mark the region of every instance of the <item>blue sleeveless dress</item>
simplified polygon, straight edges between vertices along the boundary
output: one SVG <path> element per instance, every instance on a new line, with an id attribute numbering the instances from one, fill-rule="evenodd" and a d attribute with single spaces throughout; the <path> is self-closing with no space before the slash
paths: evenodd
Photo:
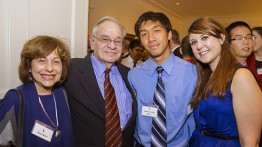
<path id="1" fill-rule="evenodd" d="M 194 131 L 189 141 L 189 146 L 192 147 L 240 147 L 240 143 L 238 139 L 223 139 L 221 138 L 208 135 L 205 133 L 201 133 L 204 131 L 208 132 L 210 134 L 216 135 L 224 137 L 238 137 L 238 130 L 233 108 L 232 95 L 230 88 L 231 86 L 231 80 L 228 85 L 228 87 L 226 91 L 225 99 L 223 99 L 210 95 L 207 100 L 201 100 L 197 108 L 193 110 L 194 117 L 197 129 Z"/>

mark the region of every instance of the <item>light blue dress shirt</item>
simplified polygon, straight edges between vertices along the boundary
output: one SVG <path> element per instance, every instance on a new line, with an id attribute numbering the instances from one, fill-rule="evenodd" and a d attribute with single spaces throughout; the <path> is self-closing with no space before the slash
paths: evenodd
<path id="1" fill-rule="evenodd" d="M 110 80 L 111 83 L 115 91 L 116 99 L 120 117 L 120 121 L 121 129 L 122 131 L 126 125 L 132 114 L 132 98 L 130 93 L 126 86 L 125 82 L 124 82 L 122 77 L 117 67 L 118 66 L 113 65 L 109 74 Z M 99 60 L 92 54 L 91 57 L 91 59 L 95 74 L 98 85 L 99 85 L 100 91 L 104 98 L 104 86 L 105 74 L 104 72 L 106 69 L 105 65 Z"/>
<path id="2" fill-rule="evenodd" d="M 169 58 L 161 65 L 164 69 L 162 76 L 163 81 L 165 86 L 166 108 L 166 116 L 167 138 L 168 147 L 183 147 L 188 145 L 188 141 L 191 135 L 195 128 L 194 119 L 192 113 L 192 109 L 190 109 L 189 104 L 193 96 L 194 91 L 196 86 L 197 76 L 195 65 L 192 64 L 171 54 Z M 157 75 L 156 69 L 158 65 L 150 59 L 149 59 L 143 63 L 130 71 L 128 74 L 128 78 L 131 85 L 133 89 L 136 94 L 138 105 L 137 124 L 135 134 L 135 138 L 142 146 L 150 147 L 151 141 L 152 117 L 142 115 L 142 106 L 152 106 L 154 93 L 156 86 L 158 73 Z"/>

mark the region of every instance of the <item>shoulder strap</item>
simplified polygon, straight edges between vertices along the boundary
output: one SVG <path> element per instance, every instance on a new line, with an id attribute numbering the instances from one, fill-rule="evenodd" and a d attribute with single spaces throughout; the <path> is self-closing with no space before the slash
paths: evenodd
<path id="1" fill-rule="evenodd" d="M 24 115 L 24 97 L 22 91 L 18 88 L 14 89 L 10 89 L 14 91 L 15 91 L 19 94 L 20 100 L 20 106 L 19 113 L 18 124 L 17 133 L 15 137 L 17 138 L 15 138 L 16 140 L 16 147 L 22 147 L 23 139 L 23 131 Z"/>
<path id="2" fill-rule="evenodd" d="M 258 83 L 259 83 L 257 77 L 255 75 L 248 67 L 244 66 L 243 65 L 239 63 L 240 64 L 236 64 L 235 71 L 234 70 L 234 75 L 232 76 L 234 76 L 237 70 L 241 68 L 244 68 L 249 70 L 252 74 L 257 82 Z M 226 86 L 230 87 L 231 90 L 231 87 L 233 77 L 228 83 L 228 85 Z"/>
<path id="3" fill-rule="evenodd" d="M 232 79 L 229 81 L 228 80 L 227 87 L 231 89 L 232 80 L 237 70 L 241 68 L 247 68 L 248 70 L 248 68 L 239 63 L 237 63 L 235 67 Z"/>
<path id="4" fill-rule="evenodd" d="M 70 113 L 70 111 L 68 101 L 68 97 L 66 92 L 64 88 L 62 88 L 64 96 L 67 106 L 67 107 Z"/>

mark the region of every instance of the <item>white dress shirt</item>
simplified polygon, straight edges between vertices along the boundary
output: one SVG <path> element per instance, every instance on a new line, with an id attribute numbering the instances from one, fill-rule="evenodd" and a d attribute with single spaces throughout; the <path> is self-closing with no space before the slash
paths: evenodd
<path id="1" fill-rule="evenodd" d="M 126 58 L 122 59 L 121 63 L 126 66 L 130 68 L 131 70 L 134 66 L 134 61 L 130 56 L 130 55 Z M 138 60 L 136 64 L 136 66 L 137 66 L 143 62 L 144 61 Z"/>

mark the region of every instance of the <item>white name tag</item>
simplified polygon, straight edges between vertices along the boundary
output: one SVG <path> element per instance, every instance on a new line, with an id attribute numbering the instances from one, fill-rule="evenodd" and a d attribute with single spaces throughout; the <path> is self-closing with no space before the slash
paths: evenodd
<path id="1" fill-rule="evenodd" d="M 51 142 L 52 137 L 54 132 L 54 129 L 51 127 L 38 120 L 36 120 L 31 133 L 49 142 Z"/>
<path id="2" fill-rule="evenodd" d="M 192 113 L 193 110 L 189 104 L 187 108 L 188 111 L 188 115 Z"/>
<path id="3" fill-rule="evenodd" d="M 145 116 L 153 117 L 157 117 L 158 109 L 156 106 L 142 106 L 142 115 Z"/>
<path id="4" fill-rule="evenodd" d="M 260 69 L 257 69 L 257 73 L 260 74 L 262 74 L 262 68 L 258 68 Z"/>

